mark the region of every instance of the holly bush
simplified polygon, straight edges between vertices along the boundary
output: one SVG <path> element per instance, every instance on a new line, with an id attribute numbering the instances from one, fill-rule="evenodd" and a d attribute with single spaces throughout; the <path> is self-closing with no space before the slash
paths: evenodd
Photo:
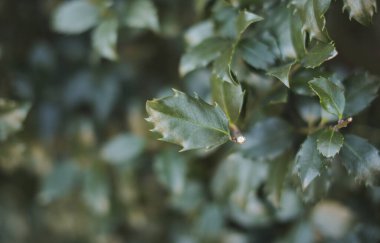
<path id="1" fill-rule="evenodd" d="M 379 78 L 380 71 L 378 48 L 380 20 L 376 14 L 378 3 L 374 0 L 194 0 L 190 1 L 160 0 L 25 0 L 0 3 L 1 32 L 0 49 L 1 74 L 0 96 L 0 242 L 223 242 L 228 243 L 268 242 L 380 242 L 380 157 L 378 149 L 380 145 Z"/>

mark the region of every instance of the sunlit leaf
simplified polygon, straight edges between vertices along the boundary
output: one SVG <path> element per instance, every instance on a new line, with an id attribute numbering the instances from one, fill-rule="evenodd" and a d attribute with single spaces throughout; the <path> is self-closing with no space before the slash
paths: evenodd
<path id="1" fill-rule="evenodd" d="M 134 135 L 128 134 L 121 134 L 116 136 L 107 142 L 102 148 L 101 153 L 102 158 L 110 163 L 117 165 L 120 165 L 131 162 L 143 151 L 145 143 L 143 139 Z"/>
<path id="2" fill-rule="evenodd" d="M 154 131 L 159 133 L 163 136 L 160 140 L 177 144 L 183 147 L 181 151 L 202 148 L 211 148 L 225 143 L 230 137 L 228 125 L 228 119 L 219 106 L 214 106 L 207 103 L 198 97 L 189 96 L 179 91 L 174 90 L 174 95 L 164 98 L 147 101 L 146 108 L 149 115 L 148 121 L 154 124 Z"/>
<path id="3" fill-rule="evenodd" d="M 373 16 L 377 11 L 377 1 L 375 0 L 345 0 L 343 1 L 344 3 L 343 10 L 347 10 L 349 13 L 350 19 L 353 18 L 363 25 L 368 25 L 372 22 L 372 18 Z"/>
<path id="4" fill-rule="evenodd" d="M 55 31 L 66 34 L 78 34 L 88 30 L 96 25 L 98 21 L 99 17 L 99 12 L 95 5 L 86 0 L 79 0 L 77 1 L 66 1 L 59 5 L 55 11 L 53 15 L 53 19 L 52 26 Z"/>
<path id="5" fill-rule="evenodd" d="M 153 3 L 149 0 L 133 0 L 128 2 L 127 7 L 125 15 L 125 24 L 130 27 L 137 28 L 142 28 L 149 29 L 155 31 L 159 31 L 159 24 L 157 11 Z"/>
<path id="6" fill-rule="evenodd" d="M 118 22 L 116 19 L 109 19 L 104 21 L 98 26 L 97 26 L 93 33 L 92 38 L 92 44 L 94 48 L 101 56 L 110 60 L 116 60 L 117 58 L 117 54 L 115 48 L 117 40 L 117 36 Z"/>

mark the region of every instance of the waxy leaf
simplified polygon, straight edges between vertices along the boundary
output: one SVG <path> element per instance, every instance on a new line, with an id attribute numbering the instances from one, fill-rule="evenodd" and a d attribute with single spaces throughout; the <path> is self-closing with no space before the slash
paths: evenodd
<path id="1" fill-rule="evenodd" d="M 161 140 L 177 144 L 183 147 L 182 151 L 194 149 L 204 148 L 208 149 L 222 144 L 229 140 L 230 136 L 228 119 L 218 105 L 213 106 L 209 104 L 197 97 L 189 96 L 179 91 L 174 90 L 174 95 L 164 98 L 147 101 L 146 108 L 149 115 L 148 121 L 154 124 L 152 131 L 160 133 L 162 136 Z"/>
<path id="2" fill-rule="evenodd" d="M 116 60 L 117 58 L 117 54 L 115 50 L 115 49 L 117 38 L 118 21 L 115 19 L 109 19 L 104 21 L 98 26 L 97 26 L 93 33 L 92 38 L 92 44 L 94 48 L 101 56 L 110 60 Z"/>
<path id="3" fill-rule="evenodd" d="M 252 24 L 259 21 L 263 20 L 263 18 L 253 13 L 243 10 L 244 11 L 240 11 L 237 17 L 236 24 L 237 31 L 238 37 L 237 39 L 240 39 L 241 36 L 248 27 Z"/>
<path id="4" fill-rule="evenodd" d="M 302 31 L 308 32 L 310 36 L 310 40 L 312 39 L 316 39 L 323 42 L 328 42 L 330 39 L 328 35 L 327 31 L 325 27 L 325 23 L 326 21 L 324 15 L 328 8 L 330 4 L 331 0 L 293 0 L 292 3 L 295 7 L 303 22 Z"/>
<path id="5" fill-rule="evenodd" d="M 335 115 L 340 119 L 342 119 L 345 103 L 344 90 L 331 81 L 322 77 L 318 77 L 309 82 L 310 88 L 318 95 L 321 104 L 324 109 L 328 112 Z"/>
<path id="6" fill-rule="evenodd" d="M 253 127 L 247 134 L 247 142 L 242 146 L 243 150 L 248 156 L 252 158 L 263 159 L 272 159 L 278 156 L 282 153 L 292 145 L 292 141 L 293 135 L 291 126 L 283 120 L 278 118 L 267 118 L 267 119 L 257 122 Z"/>
<path id="7" fill-rule="evenodd" d="M 350 18 L 350 19 L 353 18 L 363 25 L 369 25 L 372 21 L 372 16 L 376 13 L 377 9 L 377 4 L 376 0 L 343 0 L 344 2 L 343 10 L 348 10 Z"/>
<path id="8" fill-rule="evenodd" d="M 335 156 L 340 150 L 343 145 L 344 138 L 342 134 L 338 131 L 333 130 L 335 129 L 329 128 L 327 128 L 322 131 L 318 137 L 317 142 L 317 147 L 319 152 L 323 155 L 328 158 Z"/>
<path id="9" fill-rule="evenodd" d="M 343 82 L 346 88 L 345 92 L 346 102 L 344 113 L 345 115 L 350 116 L 355 115 L 364 109 L 376 98 L 380 85 L 379 79 L 366 73 L 362 74 L 359 74 L 351 77 Z"/>
<path id="10" fill-rule="evenodd" d="M 228 119 L 231 123 L 235 123 L 238 119 L 242 108 L 244 97 L 244 92 L 240 84 L 236 84 L 225 82 L 221 79 L 214 75 L 211 78 L 211 83 L 212 95 L 213 99 L 222 109 L 225 113 Z"/>
<path id="11" fill-rule="evenodd" d="M 343 164 L 351 175 L 359 182 L 364 182 L 369 185 L 378 185 L 380 182 L 380 160 L 379 151 L 374 146 L 370 144 L 364 139 L 354 135 L 346 135 L 344 144 L 341 152 L 339 156 Z"/>
<path id="12" fill-rule="evenodd" d="M 205 40 L 199 44 L 189 50 L 186 54 L 182 56 L 180 63 L 180 71 L 181 77 L 192 71 L 198 68 L 204 67 L 208 65 L 212 61 L 219 57 L 224 50 L 230 46 L 230 41 L 220 38 L 214 37 Z"/>
<path id="13" fill-rule="evenodd" d="M 95 26 L 99 18 L 99 12 L 95 5 L 91 4 L 90 1 L 82 0 L 76 1 L 67 1 L 58 6 L 54 13 L 53 18 L 52 26 L 54 30 L 60 33 L 69 34 L 79 34 L 90 29 Z"/>
<path id="14" fill-rule="evenodd" d="M 260 69 L 264 69 L 265 70 L 275 62 L 276 58 L 275 54 L 273 52 L 270 48 L 273 48 L 263 41 L 251 38 L 246 38 L 241 40 L 238 46 L 238 49 L 240 54 L 244 61 L 245 61 L 250 65 L 253 67 Z"/>
<path id="15" fill-rule="evenodd" d="M 316 177 L 320 175 L 320 172 L 323 166 L 323 160 L 322 155 L 318 152 L 317 147 L 316 135 L 309 135 L 303 143 L 300 148 L 296 156 L 295 167 L 297 171 L 299 177 L 300 177 L 303 189 L 305 190 L 308 186 Z"/>
<path id="16" fill-rule="evenodd" d="M 294 62 L 293 62 L 277 67 L 273 68 L 268 71 L 268 75 L 274 76 L 275 77 L 279 79 L 285 86 L 289 88 L 289 76 L 291 69 L 294 64 Z"/>
<path id="17" fill-rule="evenodd" d="M 300 61 L 304 67 L 310 68 L 314 68 L 319 66 L 324 62 L 333 58 L 338 54 L 336 50 L 333 42 L 325 43 L 321 42 L 317 42 L 315 46 L 308 50 L 304 57 Z"/>
<path id="18" fill-rule="evenodd" d="M 133 0 L 128 2 L 126 9 L 125 17 L 125 24 L 130 27 L 136 28 L 149 29 L 155 31 L 159 31 L 159 24 L 157 11 L 153 3 L 149 0 Z"/>

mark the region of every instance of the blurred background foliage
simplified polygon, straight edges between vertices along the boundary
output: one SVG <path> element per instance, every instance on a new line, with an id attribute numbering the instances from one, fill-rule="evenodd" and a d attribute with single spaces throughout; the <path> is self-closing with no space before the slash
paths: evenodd
<path id="1" fill-rule="evenodd" d="M 180 58 L 188 45 L 194 45 L 207 37 L 207 21 L 197 27 L 201 30 L 186 31 L 193 25 L 210 17 L 216 1 L 198 0 L 71 0 L 0 0 L 0 242 L 181 242 L 224 242 L 235 243 L 260 242 L 378 242 L 380 238 L 380 188 L 357 184 L 339 168 L 335 168 L 330 176 L 322 174 L 305 192 L 300 192 L 293 177 L 284 174 L 293 162 L 294 154 L 291 139 L 298 147 L 302 140 L 297 136 L 277 142 L 275 147 L 268 148 L 254 142 L 256 137 L 266 139 L 274 127 L 265 127 L 267 119 L 277 127 L 288 126 L 275 118 L 267 118 L 275 113 L 294 121 L 294 125 L 304 125 L 294 109 L 296 103 L 311 104 L 308 109 L 298 108 L 302 116 L 314 123 L 313 101 L 289 93 L 289 103 L 284 103 L 284 91 L 272 83 L 277 81 L 251 69 L 249 86 L 258 94 L 268 94 L 250 122 L 257 124 L 247 136 L 248 144 L 243 149 L 248 156 L 238 152 L 227 155 L 235 145 L 227 145 L 218 150 L 177 153 L 179 147 L 155 141 L 156 135 L 148 133 L 149 125 L 145 122 L 145 100 L 166 95 L 172 87 L 197 93 L 206 100 L 210 98 L 209 70 L 201 69 L 181 78 L 178 70 Z M 355 69 L 367 70 L 380 75 L 380 18 L 375 14 L 372 25 L 365 27 L 348 18 L 347 12 L 342 13 L 342 1 L 333 1 L 326 15 L 327 28 L 339 54 L 336 58 L 327 63 L 328 70 L 339 70 L 343 74 Z M 376 98 L 369 108 L 356 117 L 351 131 L 366 138 L 376 147 L 380 148 L 380 99 Z M 260 9 L 267 4 L 264 0 L 230 0 L 234 6 L 255 6 Z M 310 71 L 298 75 L 294 80 L 307 78 Z M 257 66 L 270 64 L 272 60 L 264 60 Z M 276 4 L 282 1 L 267 1 Z"/>

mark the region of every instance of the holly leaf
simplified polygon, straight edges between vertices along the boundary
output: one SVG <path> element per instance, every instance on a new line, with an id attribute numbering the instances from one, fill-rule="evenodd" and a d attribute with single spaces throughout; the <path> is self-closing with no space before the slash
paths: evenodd
<path id="1" fill-rule="evenodd" d="M 347 169 L 349 174 L 353 175 L 356 180 L 360 182 L 364 182 L 368 185 L 378 185 L 380 182 L 380 160 L 379 151 L 372 145 L 362 138 L 354 135 L 349 134 L 345 136 L 345 141 L 341 153 L 338 155 L 343 164 Z"/>
<path id="2" fill-rule="evenodd" d="M 247 141 L 242 147 L 243 151 L 251 158 L 264 159 L 272 159 L 278 156 L 292 145 L 292 139 L 293 135 L 291 126 L 284 121 L 278 118 L 268 118 L 261 121 L 257 122 L 247 134 Z"/>
<path id="3" fill-rule="evenodd" d="M 212 37 L 214 38 L 209 38 L 205 40 L 198 45 L 195 46 L 183 55 L 180 61 L 180 76 L 184 76 L 188 73 L 198 68 L 204 67 L 208 65 L 212 61 L 219 57 L 224 50 L 231 44 L 229 40 L 224 39 L 216 37 Z"/>
<path id="4" fill-rule="evenodd" d="M 253 13 L 243 10 L 244 11 L 239 11 L 236 21 L 236 26 L 238 37 L 237 39 L 240 39 L 241 36 L 248 27 L 252 24 L 259 21 L 263 20 L 263 18 Z"/>
<path id="5" fill-rule="evenodd" d="M 351 77 L 344 82 L 346 89 L 345 93 L 346 99 L 346 103 L 345 107 L 344 114 L 348 116 L 353 116 L 360 112 L 364 109 L 376 98 L 380 85 L 379 79 L 366 73 L 363 74 L 358 74 Z"/>
<path id="6" fill-rule="evenodd" d="M 290 3 L 295 6 L 296 10 L 301 18 L 303 23 L 302 27 L 302 31 L 309 33 L 310 39 L 316 39 L 323 42 L 329 42 L 330 39 L 328 35 L 327 31 L 325 27 L 325 23 L 326 21 L 324 15 L 329 7 L 331 0 L 294 0 Z"/>
<path id="7" fill-rule="evenodd" d="M 325 43 L 321 42 L 317 42 L 312 48 L 308 49 L 305 55 L 300 61 L 304 67 L 309 68 L 314 68 L 319 66 L 326 61 L 330 60 L 336 56 L 338 54 L 336 50 L 333 42 Z"/>
<path id="8" fill-rule="evenodd" d="M 225 113 L 228 119 L 231 123 L 235 123 L 239 118 L 243 103 L 244 97 L 244 92 L 240 84 L 236 84 L 225 82 L 221 79 L 215 75 L 212 75 L 211 80 L 211 88 L 213 100 L 220 106 Z"/>
<path id="9" fill-rule="evenodd" d="M 322 131 L 318 137 L 317 142 L 317 147 L 319 152 L 324 156 L 328 158 L 334 157 L 340 150 L 343 145 L 344 139 L 343 135 L 338 131 L 333 130 L 335 129 L 329 128 L 327 128 Z"/>
<path id="10" fill-rule="evenodd" d="M 298 175 L 301 180 L 303 190 L 305 190 L 308 186 L 316 177 L 320 176 L 320 172 L 323 167 L 323 159 L 321 155 L 317 149 L 317 142 L 316 135 L 309 135 L 305 141 L 302 144 L 296 156 L 295 167 L 297 171 Z"/>
<path id="11" fill-rule="evenodd" d="M 159 133 L 163 136 L 160 140 L 177 144 L 183 147 L 181 151 L 203 148 L 209 149 L 222 144 L 229 140 L 230 136 L 228 119 L 221 109 L 217 104 L 214 106 L 207 103 L 198 97 L 193 97 L 174 89 L 174 94 L 173 96 L 147 101 L 146 108 L 149 115 L 148 121 L 154 124 L 154 129 L 150 130 Z"/>
<path id="12" fill-rule="evenodd" d="M 133 0 L 128 2 L 126 9 L 125 18 L 125 24 L 130 27 L 137 28 L 145 29 L 149 29 L 153 31 L 159 31 L 159 23 L 157 11 L 153 3 L 149 0 Z"/>
<path id="13" fill-rule="evenodd" d="M 56 31 L 60 33 L 67 34 L 79 34 L 88 30 L 96 25 L 98 21 L 99 17 L 99 12 L 95 5 L 92 4 L 88 1 L 82 0 L 77 1 L 70 1 L 64 2 L 54 11 L 53 16 L 52 28 Z"/>
<path id="14" fill-rule="evenodd" d="M 251 38 L 245 38 L 240 41 L 238 45 L 238 49 L 239 53 L 245 62 L 246 62 L 253 67 L 266 70 L 268 67 L 275 63 L 276 57 L 274 53 L 270 50 L 271 46 L 270 46 L 266 43 L 263 41 Z"/>
<path id="15" fill-rule="evenodd" d="M 372 16 L 377 12 L 377 4 L 376 0 L 344 0 L 344 2 L 343 11 L 348 10 L 350 19 L 354 18 L 356 20 L 360 23 L 364 25 L 368 25 L 371 24 L 372 20 Z"/>
<path id="16" fill-rule="evenodd" d="M 268 73 L 267 74 L 275 77 L 279 79 L 285 86 L 289 88 L 289 77 L 290 71 L 293 65 L 294 65 L 294 61 L 290 63 L 269 69 Z"/>
<path id="17" fill-rule="evenodd" d="M 117 58 L 117 54 L 115 50 L 115 48 L 117 40 L 117 35 L 118 23 L 117 19 L 109 19 L 104 21 L 98 26 L 97 26 L 93 33 L 92 38 L 92 44 L 94 49 L 103 57 L 110 60 L 116 60 Z"/>
<path id="18" fill-rule="evenodd" d="M 313 92 L 317 94 L 320 100 L 320 103 L 325 110 L 330 113 L 337 116 L 340 119 L 342 119 L 345 105 L 345 101 L 344 90 L 331 81 L 323 77 L 318 77 L 320 78 L 315 78 L 308 83 Z"/>

